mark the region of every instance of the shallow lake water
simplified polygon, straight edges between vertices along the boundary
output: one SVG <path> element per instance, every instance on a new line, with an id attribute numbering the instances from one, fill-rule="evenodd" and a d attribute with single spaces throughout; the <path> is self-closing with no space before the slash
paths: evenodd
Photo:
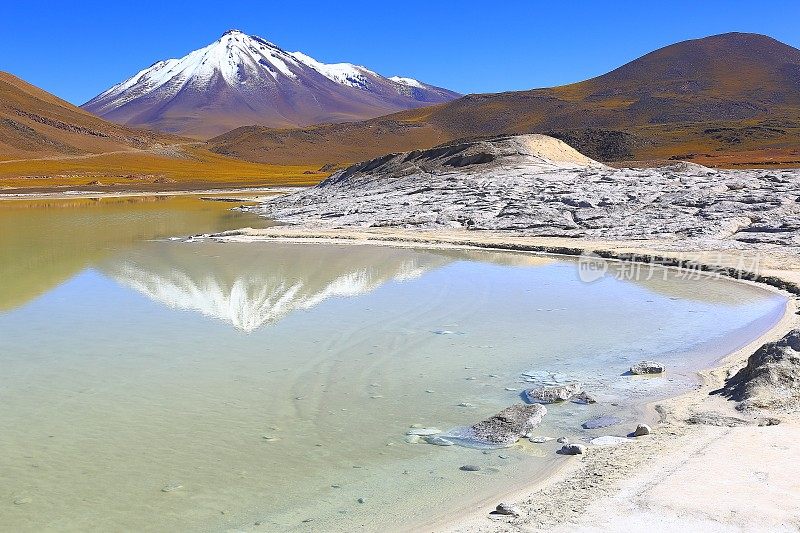
<path id="1" fill-rule="evenodd" d="M 336 531 L 409 529 L 523 484 L 560 461 L 555 443 L 537 444 L 524 440 L 509 449 L 493 450 L 406 443 L 405 434 L 413 424 L 449 429 L 473 424 L 520 400 L 522 390 L 537 384 L 579 379 L 599 401 L 593 405 L 552 405 L 537 434 L 581 440 L 603 435 L 624 435 L 635 427 L 643 403 L 695 387 L 695 371 L 751 340 L 779 319 L 786 300 L 761 288 L 714 279 L 688 279 L 677 271 L 658 270 L 633 282 L 617 278 L 615 268 L 594 283 L 582 283 L 572 260 L 518 253 L 290 243 L 228 244 L 167 238 L 266 223 L 248 214 L 228 211 L 228 206 L 187 197 L 148 201 L 0 202 L 0 530 L 177 531 L 181 530 Z M 666 376 L 646 378 L 624 375 L 632 363 L 653 358 L 668 365 Z M 581 430 L 581 422 L 598 415 L 617 415 L 623 423 L 600 430 Z M 481 466 L 477 473 L 458 470 L 466 464 Z"/>

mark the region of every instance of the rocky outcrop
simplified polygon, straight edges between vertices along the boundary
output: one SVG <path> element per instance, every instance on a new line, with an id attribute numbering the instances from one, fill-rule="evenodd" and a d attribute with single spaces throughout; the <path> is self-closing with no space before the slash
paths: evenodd
<path id="1" fill-rule="evenodd" d="M 665 365 L 654 361 L 642 361 L 635 364 L 630 368 L 630 373 L 636 375 L 645 375 L 660 374 L 666 371 Z"/>
<path id="2" fill-rule="evenodd" d="M 738 402 L 738 410 L 763 409 L 794 411 L 800 407 L 800 330 L 793 330 L 781 339 L 764 345 L 751 355 L 745 367 L 729 379 L 723 388 L 714 392 Z"/>
<path id="3" fill-rule="evenodd" d="M 361 227 L 456 228 L 516 231 L 526 235 L 618 239 L 669 239 L 698 243 L 726 241 L 737 247 L 777 244 L 797 248 L 800 244 L 800 170 L 718 170 L 695 165 L 640 169 L 611 169 L 585 157 L 559 140 L 539 135 L 526 135 L 469 142 L 455 143 L 427 150 L 393 154 L 355 165 L 337 173 L 313 188 L 283 197 L 272 198 L 251 209 L 270 218 L 311 227 Z"/>
<path id="4" fill-rule="evenodd" d="M 580 383 L 574 382 L 562 385 L 546 386 L 525 390 L 525 399 L 530 403 L 536 403 L 549 404 L 563 402 L 571 399 L 583 391 Z"/>
<path id="5" fill-rule="evenodd" d="M 585 445 L 579 444 L 566 443 L 559 449 L 557 453 L 564 455 L 581 455 L 585 454 L 587 449 Z"/>
<path id="6" fill-rule="evenodd" d="M 547 412 L 546 408 L 539 404 L 514 404 L 491 417 L 472 426 L 472 430 L 477 439 L 493 444 L 506 445 L 511 445 L 539 424 Z"/>

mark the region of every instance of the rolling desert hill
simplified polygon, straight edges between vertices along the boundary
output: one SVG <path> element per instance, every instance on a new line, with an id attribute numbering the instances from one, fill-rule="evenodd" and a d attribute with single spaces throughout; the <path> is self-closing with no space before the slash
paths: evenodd
<path id="1" fill-rule="evenodd" d="M 60 188 L 102 190 L 155 190 L 212 187 L 309 184 L 320 180 L 323 174 L 315 175 L 308 166 L 279 166 L 235 160 L 209 151 L 203 143 L 171 135 L 121 126 L 101 119 L 71 104 L 8 73 L 0 73 L 0 194 L 28 191 L 44 191 Z"/>
<path id="2" fill-rule="evenodd" d="M 159 61 L 87 102 L 81 107 L 113 122 L 202 138 L 218 135 L 240 126 L 256 124 L 274 127 L 294 127 L 329 122 L 356 121 L 455 99 L 459 94 L 406 77 L 384 77 L 362 66 L 347 63 L 325 64 L 301 52 L 287 52 L 267 40 L 231 29 L 214 42 L 181 58 Z"/>
<path id="3" fill-rule="evenodd" d="M 8 73 L 0 72 L 0 159 L 17 159 L 92 154 L 131 149 L 140 149 L 158 143 L 176 142 L 177 137 L 133 129 L 107 122 Z"/>
<path id="4" fill-rule="evenodd" d="M 368 159 L 389 152 L 426 148 L 452 140 L 515 133 L 544 133 L 560 138 L 595 159 L 614 161 L 637 159 L 686 159 L 709 165 L 765 164 L 782 163 L 800 165 L 800 50 L 761 34 L 730 33 L 677 43 L 657 50 L 598 77 L 566 86 L 493 94 L 469 95 L 448 103 L 399 113 L 357 123 L 323 125 L 299 129 L 239 128 L 209 141 L 215 152 L 249 160 L 275 163 L 340 164 Z"/>

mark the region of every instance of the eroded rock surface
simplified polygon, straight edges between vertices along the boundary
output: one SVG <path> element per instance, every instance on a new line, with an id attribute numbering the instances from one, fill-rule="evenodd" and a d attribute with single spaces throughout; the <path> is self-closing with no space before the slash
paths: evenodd
<path id="1" fill-rule="evenodd" d="M 287 196 L 270 199 L 251 210 L 274 219 L 312 227 L 374 227 L 499 229 L 514 230 L 529 235 L 621 239 L 680 239 L 686 241 L 723 240 L 738 245 L 776 244 L 800 247 L 800 170 L 718 170 L 690 164 L 644 169 L 611 169 L 587 158 L 560 141 L 541 135 L 525 135 L 439 147 L 434 149 L 390 155 L 355 165 L 331 176 L 316 187 Z"/>
<path id="2" fill-rule="evenodd" d="M 512 444 L 539 424 L 548 411 L 542 404 L 532 404 L 528 405 L 519 403 L 504 409 L 495 415 L 472 426 L 476 438 L 494 444 Z"/>
<path id="3" fill-rule="evenodd" d="M 583 391 L 580 383 L 574 382 L 569 384 L 550 386 L 545 386 L 529 389 L 525 391 L 525 399 L 530 403 L 536 403 L 549 404 L 563 402 L 571 399 Z"/>
<path id="4" fill-rule="evenodd" d="M 741 410 L 758 409 L 773 409 L 793 411 L 800 407 L 800 330 L 793 330 L 781 339 L 764 345 L 751 355 L 745 367 L 727 381 L 725 387 L 715 392 L 741 403 L 736 407 Z"/>
<path id="5" fill-rule="evenodd" d="M 662 374 L 666 369 L 665 365 L 654 361 L 642 361 L 635 364 L 630 368 L 630 373 L 636 375 L 649 375 Z"/>

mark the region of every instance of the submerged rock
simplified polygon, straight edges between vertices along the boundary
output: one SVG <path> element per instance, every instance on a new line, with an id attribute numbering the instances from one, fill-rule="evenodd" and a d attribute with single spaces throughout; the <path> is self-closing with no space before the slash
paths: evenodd
<path id="1" fill-rule="evenodd" d="M 427 436 L 423 439 L 429 444 L 440 446 L 450 446 L 454 445 L 454 442 L 450 440 L 443 437 L 437 436 Z"/>
<path id="2" fill-rule="evenodd" d="M 618 418 L 613 416 L 599 416 L 586 421 L 581 425 L 585 429 L 595 429 L 607 427 L 615 425 L 620 423 L 622 421 Z"/>
<path id="3" fill-rule="evenodd" d="M 654 361 L 642 361 L 635 364 L 630 368 L 630 372 L 635 375 L 643 375 L 660 374 L 666 371 L 665 365 Z"/>
<path id="4" fill-rule="evenodd" d="M 494 444 L 511 445 L 539 424 L 548 411 L 543 405 L 537 404 L 526 405 L 521 403 L 512 405 L 493 416 L 472 426 L 476 438 Z"/>
<path id="5" fill-rule="evenodd" d="M 576 382 L 561 385 L 547 386 L 525 390 L 525 399 L 531 403 L 541 403 L 548 404 L 562 402 L 570 399 L 577 394 L 582 392 L 582 388 L 581 384 Z"/>
<path id="6" fill-rule="evenodd" d="M 463 471 L 480 471 L 482 467 L 475 465 L 464 465 L 459 468 L 459 469 Z"/>
<path id="7" fill-rule="evenodd" d="M 442 432 L 440 429 L 433 427 L 425 427 L 417 428 L 411 427 L 406 433 L 406 435 L 429 436 L 438 434 Z"/>

